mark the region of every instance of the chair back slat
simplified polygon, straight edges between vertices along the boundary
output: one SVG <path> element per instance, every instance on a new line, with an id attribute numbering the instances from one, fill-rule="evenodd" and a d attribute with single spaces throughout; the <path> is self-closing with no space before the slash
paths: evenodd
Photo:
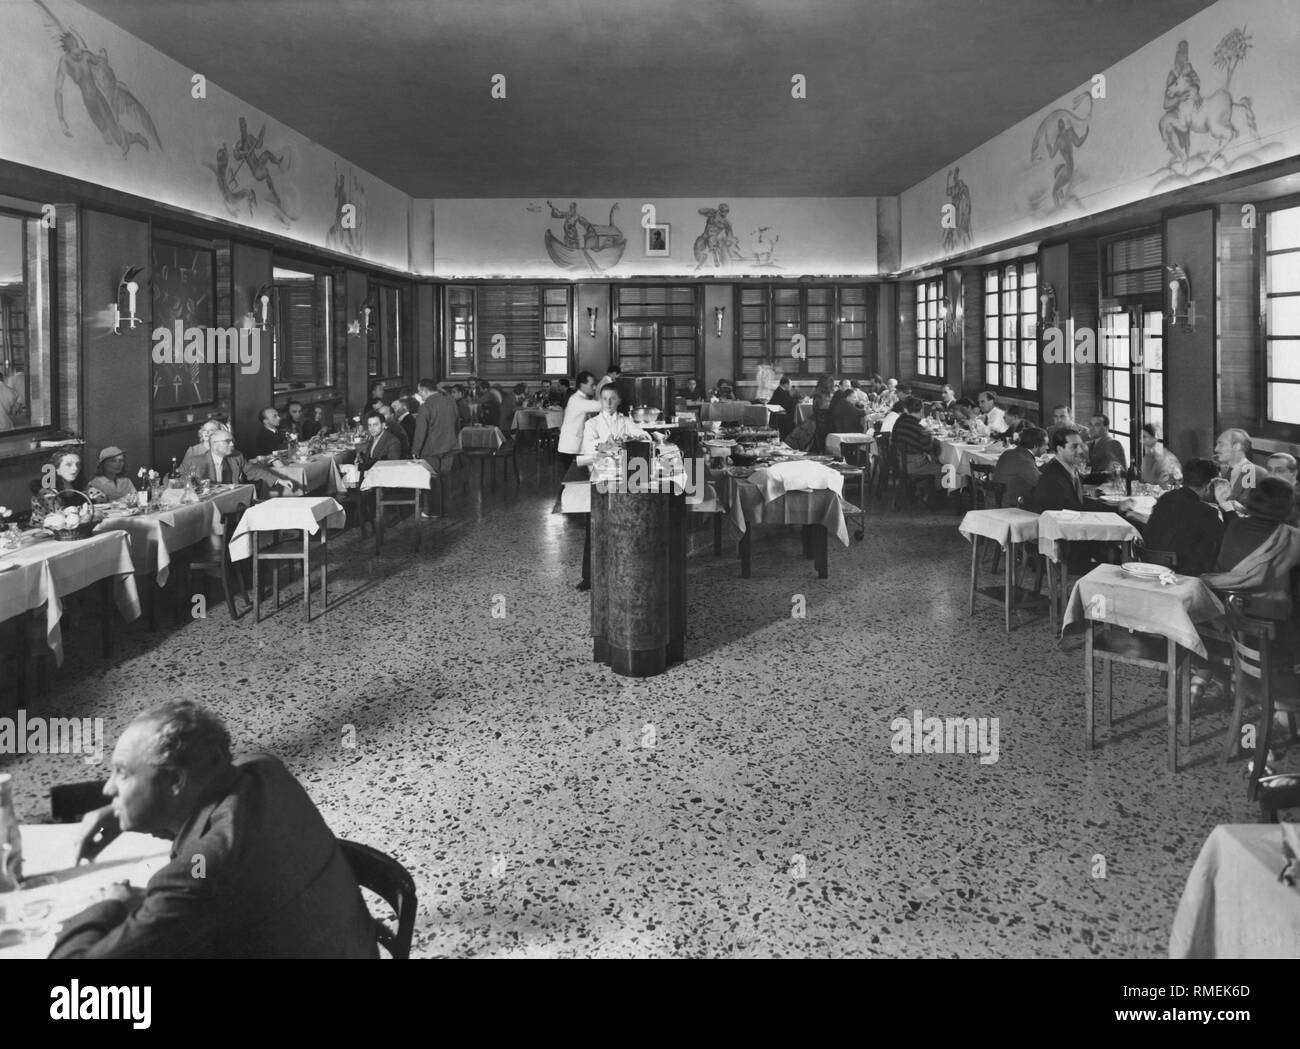
<path id="1" fill-rule="evenodd" d="M 373 918 L 377 941 L 396 959 L 408 959 L 409 955 L 417 906 L 417 899 L 414 881 L 408 871 L 395 860 L 376 849 L 360 843 L 339 839 L 339 845 L 348 861 L 358 885 L 375 893 L 391 907 L 397 917 L 396 929 L 390 929 L 384 922 Z"/>

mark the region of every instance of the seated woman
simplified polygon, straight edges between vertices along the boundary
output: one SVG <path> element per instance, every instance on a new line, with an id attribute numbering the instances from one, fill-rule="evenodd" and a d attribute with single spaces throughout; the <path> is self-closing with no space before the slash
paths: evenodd
<path id="1" fill-rule="evenodd" d="M 1141 457 L 1140 478 L 1143 483 L 1168 487 L 1182 485 L 1182 467 L 1177 457 L 1167 450 L 1155 425 L 1149 423 L 1142 425 L 1140 437 L 1142 453 Z"/>
<path id="2" fill-rule="evenodd" d="M 329 429 L 323 424 L 324 414 L 324 408 L 320 404 L 312 407 L 309 416 L 302 424 L 300 438 L 305 441 L 317 436 L 325 437 Z"/>
<path id="3" fill-rule="evenodd" d="M 33 513 L 43 515 L 56 508 L 85 504 L 83 500 L 71 493 L 86 494 L 92 502 L 105 502 L 103 493 L 94 489 L 89 489 L 81 468 L 82 461 L 80 452 L 61 449 L 55 452 L 42 470 L 42 476 L 30 482 L 31 502 Z"/>
<path id="4" fill-rule="evenodd" d="M 96 474 L 90 479 L 88 489 L 98 490 L 107 501 L 136 500 L 136 486 L 125 476 L 126 466 L 126 459 L 124 451 L 116 446 L 109 446 L 100 452 Z"/>
<path id="5" fill-rule="evenodd" d="M 830 409 L 835 392 L 835 386 L 833 377 L 829 375 L 823 375 L 817 382 L 813 396 L 813 407 L 815 411 L 825 411 Z"/>

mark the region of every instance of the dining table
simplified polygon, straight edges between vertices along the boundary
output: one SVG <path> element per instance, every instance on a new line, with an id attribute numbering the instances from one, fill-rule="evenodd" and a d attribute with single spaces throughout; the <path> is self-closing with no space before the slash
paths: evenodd
<path id="1" fill-rule="evenodd" d="M 157 587 L 163 587 L 167 582 L 174 553 L 212 537 L 221 535 L 224 515 L 255 503 L 256 487 L 246 484 L 215 485 L 193 502 L 144 510 L 131 507 L 110 506 L 106 516 L 95 527 L 96 534 L 114 531 L 124 532 L 130 540 L 131 557 L 137 574 L 154 576 Z"/>
<path id="2" fill-rule="evenodd" d="M 511 431 L 524 431 L 542 429 L 557 429 L 562 425 L 564 414 L 563 409 L 555 408 L 522 408 L 516 410 L 510 426 Z"/>
<path id="3" fill-rule="evenodd" d="M 1294 859 L 1300 855 L 1300 823 L 1217 825 L 1203 844 L 1188 877 L 1170 932 L 1169 958 L 1300 959 L 1300 868 Z"/>
<path id="4" fill-rule="evenodd" d="M 1190 665 L 1186 655 L 1208 656 L 1199 628 L 1217 625 L 1225 614 L 1222 602 L 1199 577 L 1179 575 L 1161 566 L 1131 563 L 1127 565 L 1100 564 L 1077 581 L 1063 614 L 1063 632 L 1082 627 L 1086 632 L 1084 665 L 1086 748 L 1094 746 L 1094 645 L 1103 659 L 1103 698 L 1107 726 L 1110 722 L 1111 664 L 1117 662 L 1162 669 L 1166 675 L 1167 701 L 1168 770 L 1177 771 L 1177 745 L 1178 701 L 1183 700 L 1183 746 L 1190 746 Z M 1096 625 L 1108 626 L 1108 636 L 1099 640 Z M 1040 537 L 1042 530 L 1045 513 L 1040 519 Z"/>
<path id="5" fill-rule="evenodd" d="M 741 578 L 750 578 L 753 525 L 801 525 L 804 557 L 813 560 L 819 578 L 828 578 L 828 536 L 833 535 L 846 547 L 850 544 L 841 485 L 809 490 L 779 490 L 767 481 L 767 471 L 760 468 L 745 475 L 744 468 L 732 468 L 721 472 L 717 489 L 720 509 L 741 534 L 738 553 L 741 564 Z M 848 511 L 853 514 L 857 509 L 849 505 Z"/>
<path id="6" fill-rule="evenodd" d="M 944 487 L 954 491 L 966 487 L 970 480 L 972 463 L 994 466 L 1009 447 L 1000 441 L 939 436 L 938 441 L 940 450 L 939 459 L 942 466 L 952 466 L 952 471 L 944 470 Z"/>
<path id="7" fill-rule="evenodd" d="M 97 901 L 112 884 L 125 881 L 135 888 L 144 888 L 152 876 L 169 862 L 171 842 L 139 832 L 123 832 L 105 847 L 93 863 L 74 863 L 80 836 L 79 823 L 66 824 L 25 824 L 20 827 L 24 861 L 22 886 L 16 891 L 0 894 L 0 960 L 46 958 L 54 947 L 61 924 Z"/>
<path id="8" fill-rule="evenodd" d="M 65 597 L 100 582 L 105 588 L 106 601 L 111 586 L 113 600 L 124 619 L 132 621 L 141 615 L 130 539 L 124 531 L 114 529 L 79 540 L 57 541 L 49 533 L 37 528 L 21 536 L 17 548 L 0 550 L 0 622 L 19 618 L 19 674 L 24 675 L 27 637 L 21 616 L 44 608 L 46 643 L 61 666 L 64 656 L 61 628 Z M 106 655 L 110 644 L 111 619 L 106 613 L 103 619 Z"/>
<path id="9" fill-rule="evenodd" d="M 1142 536 L 1135 524 L 1117 513 L 1104 511 L 1055 510 L 1043 512 L 1040 516 L 1038 543 L 1039 553 L 1045 560 L 1049 584 L 1049 623 L 1055 631 L 1063 621 L 1064 603 L 1069 593 L 1069 575 L 1066 557 L 1066 543 L 1073 541 L 1120 544 L 1123 561 L 1132 561 L 1133 543 L 1141 541 Z"/>
<path id="10" fill-rule="evenodd" d="M 307 455 L 290 457 L 285 453 L 278 453 L 270 457 L 266 464 L 268 468 L 293 481 L 300 489 L 303 494 L 320 494 L 332 496 L 344 491 L 347 486 L 340 470 L 340 465 L 354 462 L 356 455 L 355 446 L 349 443 L 324 449 Z"/>

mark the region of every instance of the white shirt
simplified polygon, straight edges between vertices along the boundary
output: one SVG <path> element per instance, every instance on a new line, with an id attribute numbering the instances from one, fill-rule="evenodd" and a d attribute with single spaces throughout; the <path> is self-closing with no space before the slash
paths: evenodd
<path id="1" fill-rule="evenodd" d="M 988 427 L 991 431 L 998 432 L 1006 429 L 1004 412 L 1001 408 L 994 406 L 988 412 L 984 414 L 984 419 Z"/>
<path id="2" fill-rule="evenodd" d="M 597 453 L 597 446 L 613 438 L 632 438 L 646 440 L 650 439 L 646 433 L 626 416 L 620 414 L 608 415 L 602 413 L 586 422 L 583 432 L 580 458 L 594 459 Z"/>
<path id="3" fill-rule="evenodd" d="M 881 426 L 881 434 L 887 434 L 891 433 L 894 426 L 900 417 L 900 413 L 891 411 L 884 419 Z"/>
<path id="4" fill-rule="evenodd" d="M 570 397 L 566 405 L 557 446 L 559 453 L 575 455 L 581 452 L 584 426 L 589 415 L 600 411 L 600 405 L 598 400 L 585 394 L 580 390 L 576 390 Z"/>

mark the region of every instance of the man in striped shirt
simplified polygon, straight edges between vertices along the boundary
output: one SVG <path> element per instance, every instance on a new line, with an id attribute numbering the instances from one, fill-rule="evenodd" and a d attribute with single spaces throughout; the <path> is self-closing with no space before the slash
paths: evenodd
<path id="1" fill-rule="evenodd" d="M 915 396 L 909 396 L 904 401 L 891 435 L 892 446 L 904 457 L 909 477 L 913 479 L 928 476 L 939 476 L 943 470 L 937 461 L 938 441 L 923 429 L 920 422 L 924 411 L 923 402 Z"/>

